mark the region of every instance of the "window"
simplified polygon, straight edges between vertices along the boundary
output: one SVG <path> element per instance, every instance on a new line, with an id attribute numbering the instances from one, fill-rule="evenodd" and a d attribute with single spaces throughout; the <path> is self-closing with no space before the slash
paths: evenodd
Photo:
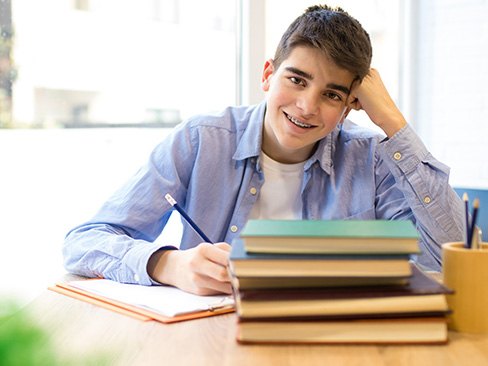
<path id="1" fill-rule="evenodd" d="M 167 127 L 192 114 L 218 110 L 236 102 L 236 2 L 227 0 L 211 0 L 203 2 L 196 0 L 76 0 L 70 2 L 40 0 L 32 2 L 18 1 L 12 3 L 12 14 L 2 12 L 2 38 L 0 59 L 10 71 L 1 69 L 3 99 L 11 98 L 12 106 L 0 105 L 1 110 L 9 110 L 9 117 L 4 117 L 2 124 L 17 127 L 83 127 L 106 126 L 144 126 Z M 7 33 L 10 20 L 15 30 L 12 37 Z M 11 1 L 1 1 L 1 6 L 6 7 Z M 4 84 L 13 81 L 11 88 Z M 14 70 L 16 78 L 12 78 Z"/>
<path id="2" fill-rule="evenodd" d="M 74 8 L 78 10 L 88 11 L 90 8 L 90 0 L 74 0 Z"/>
<path id="3" fill-rule="evenodd" d="M 11 17 L 11 1 L 0 1 L 0 127 L 4 126 L 8 126 L 11 124 L 12 94 L 12 85 L 15 78 L 15 70 L 12 63 L 12 47 L 13 31 Z"/>
<path id="4" fill-rule="evenodd" d="M 170 132 L 169 128 L 190 115 L 218 110 L 236 102 L 236 0 L 94 0 L 74 1 L 44 0 L 22 1 L 0 0 L 0 171 L 15 172 L 0 180 L 0 218 L 3 242 L 9 243 L 7 250 L 0 257 L 0 267 L 4 273 L 18 273 L 18 258 L 22 258 L 23 266 L 30 269 L 16 277 L 16 282 L 0 280 L 0 294 L 12 293 L 28 300 L 64 275 L 60 244 L 68 230 L 88 219 L 104 200 L 145 162 L 154 146 Z M 172 237 L 180 235 L 177 228 L 167 234 Z"/>

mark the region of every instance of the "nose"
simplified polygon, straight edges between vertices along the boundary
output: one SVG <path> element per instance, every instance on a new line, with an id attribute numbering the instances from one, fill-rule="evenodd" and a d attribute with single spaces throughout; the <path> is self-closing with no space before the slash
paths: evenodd
<path id="1" fill-rule="evenodd" d="M 304 117 L 316 115 L 319 109 L 319 101 L 317 96 L 310 92 L 302 92 L 297 98 L 296 102 L 296 106 L 301 110 Z"/>

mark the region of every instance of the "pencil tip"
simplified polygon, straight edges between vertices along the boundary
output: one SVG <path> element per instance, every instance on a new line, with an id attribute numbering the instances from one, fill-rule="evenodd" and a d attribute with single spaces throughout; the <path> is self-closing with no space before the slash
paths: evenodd
<path id="1" fill-rule="evenodd" d="M 475 208 L 479 208 L 479 199 L 477 198 L 475 198 L 473 202 L 473 207 Z"/>
<path id="2" fill-rule="evenodd" d="M 468 201 L 468 194 L 465 192 L 462 197 L 462 198 L 464 201 Z"/>

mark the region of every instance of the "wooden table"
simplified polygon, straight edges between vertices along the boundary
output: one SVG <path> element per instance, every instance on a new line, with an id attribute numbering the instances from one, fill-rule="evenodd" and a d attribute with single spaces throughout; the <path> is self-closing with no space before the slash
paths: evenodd
<path id="1" fill-rule="evenodd" d="M 144 322 L 47 290 L 26 307 L 40 325 L 51 333 L 57 348 L 61 353 L 78 354 L 93 354 L 102 353 L 108 356 L 110 365 L 213 365 L 277 365 L 281 366 L 290 365 L 306 366 L 311 365 L 396 365 L 443 365 L 488 365 L 488 335 L 473 335 L 450 332 L 448 345 L 400 346 L 315 345 L 241 345 L 236 342 L 236 314 L 230 314 L 172 324 L 164 324 L 153 321 Z"/>

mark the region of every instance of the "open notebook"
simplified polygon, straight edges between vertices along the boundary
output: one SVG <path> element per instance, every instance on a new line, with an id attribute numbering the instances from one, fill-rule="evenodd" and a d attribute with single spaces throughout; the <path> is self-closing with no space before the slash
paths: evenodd
<path id="1" fill-rule="evenodd" d="M 228 313 L 234 311 L 234 301 L 232 296 L 200 296 L 191 294 L 170 286 L 146 286 L 120 283 L 105 279 L 88 279 L 58 283 L 54 286 L 49 287 L 50 290 L 104 307 L 114 311 L 134 317 L 141 320 L 155 320 L 165 323 L 169 323 Z"/>

